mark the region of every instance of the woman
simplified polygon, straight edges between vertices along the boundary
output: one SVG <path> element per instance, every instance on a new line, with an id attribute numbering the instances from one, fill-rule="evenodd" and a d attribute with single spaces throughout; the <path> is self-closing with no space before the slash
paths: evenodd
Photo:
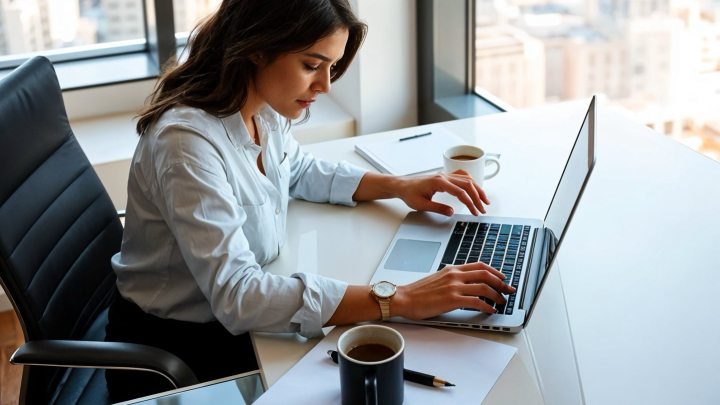
<path id="1" fill-rule="evenodd" d="M 262 272 L 262 266 L 277 258 L 284 238 L 288 197 L 354 206 L 358 201 L 400 197 L 410 208 L 452 215 L 452 208 L 432 201 L 433 193 L 445 191 L 459 198 L 475 216 L 485 212 L 483 205 L 489 203 L 484 193 L 465 172 L 406 178 L 370 173 L 344 162 L 334 164 L 316 159 L 302 151 L 289 132 L 289 120 L 297 118 L 345 72 L 364 39 L 366 28 L 354 15 L 347 0 L 228 0 L 191 35 L 188 60 L 164 73 L 136 127 L 141 138 L 131 165 L 125 233 L 121 251 L 112 259 L 121 295 L 111 307 L 106 340 L 143 343 L 163 348 L 183 359 L 203 381 L 257 369 L 247 331 L 296 332 L 308 337 L 321 335 L 321 327 L 379 319 L 382 312 L 368 285 L 355 286 L 311 274 L 299 273 L 287 278 Z M 498 292 L 512 293 L 500 273 L 484 264 L 451 266 L 412 284 L 399 286 L 390 301 L 390 315 L 421 319 L 462 307 L 494 312 L 478 295 L 505 302 Z M 132 372 L 107 371 L 107 382 L 114 401 L 163 390 L 162 379 Z"/>

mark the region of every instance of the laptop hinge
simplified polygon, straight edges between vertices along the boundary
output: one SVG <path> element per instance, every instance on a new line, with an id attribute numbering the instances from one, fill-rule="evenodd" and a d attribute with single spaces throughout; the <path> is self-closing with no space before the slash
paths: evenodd
<path id="1" fill-rule="evenodd" d="M 527 246 L 533 246 L 529 253 L 525 275 L 525 279 L 523 285 L 523 292 L 521 300 L 519 304 L 519 309 L 524 309 L 525 307 L 524 303 L 527 296 L 528 287 L 529 283 L 529 276 L 532 271 L 533 261 L 533 257 L 536 245 L 536 241 L 538 233 L 538 228 L 535 228 L 533 234 L 532 243 Z"/>

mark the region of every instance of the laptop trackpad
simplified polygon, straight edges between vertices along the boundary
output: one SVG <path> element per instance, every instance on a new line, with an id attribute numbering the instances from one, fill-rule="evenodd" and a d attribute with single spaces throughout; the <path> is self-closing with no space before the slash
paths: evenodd
<path id="1" fill-rule="evenodd" d="M 393 248 L 385 264 L 384 269 L 428 273 L 437 255 L 441 243 L 437 242 L 403 239 L 398 239 Z"/>

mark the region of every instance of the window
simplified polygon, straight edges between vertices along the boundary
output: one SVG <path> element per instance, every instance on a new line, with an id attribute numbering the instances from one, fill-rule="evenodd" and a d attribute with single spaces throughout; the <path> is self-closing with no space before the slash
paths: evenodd
<path id="1" fill-rule="evenodd" d="M 177 52 L 171 0 L 7 0 L 0 3 L 0 79 L 10 74 L 14 68 L 35 55 L 43 55 L 53 61 L 62 90 L 75 89 L 156 78 L 161 66 Z"/>
<path id="2" fill-rule="evenodd" d="M 418 122 L 424 124 L 505 111 L 502 101 L 488 97 L 478 97 L 473 91 L 472 81 L 476 77 L 491 77 L 501 75 L 505 61 L 492 60 L 475 65 L 472 57 L 474 53 L 471 46 L 475 40 L 470 37 L 477 35 L 479 40 L 483 40 L 482 33 L 477 34 L 469 28 L 475 14 L 470 11 L 474 5 L 473 1 L 463 0 L 417 0 L 418 67 Z M 520 72 L 526 69 L 521 65 L 515 65 L 515 72 Z"/>
<path id="3" fill-rule="evenodd" d="M 0 15 L 5 22 L 0 28 L 0 56 L 7 60 L 12 56 L 42 53 L 49 51 L 65 50 L 71 51 L 75 48 L 111 43 L 116 41 L 143 40 L 145 35 L 130 34 L 143 32 L 144 14 L 141 0 L 132 0 L 133 8 L 122 10 L 118 1 L 66 0 L 24 0 L 26 1 L 0 2 Z M 140 25 L 141 29 L 137 29 L 136 25 Z"/>
<path id="4" fill-rule="evenodd" d="M 720 2 L 702 2 L 701 13 L 688 2 L 609 0 L 584 1 L 576 0 L 511 0 L 500 2 L 489 0 L 418 0 L 418 94 L 420 123 L 427 123 L 535 106 L 555 102 L 585 98 L 597 93 L 607 103 L 627 108 L 647 124 L 666 122 L 670 116 L 674 122 L 694 121 L 692 126 L 653 124 L 654 129 L 670 135 L 712 158 L 720 160 L 720 138 L 714 106 L 720 105 Z"/>
<path id="5" fill-rule="evenodd" d="M 577 0 L 511 0 L 500 2 L 489 0 L 472 0 L 475 15 L 472 27 L 474 44 L 468 53 L 474 60 L 473 76 L 470 80 L 477 95 L 491 99 L 498 99 L 516 108 L 527 108 L 551 102 L 586 98 L 599 93 L 608 103 L 622 106 L 634 112 L 647 124 L 667 122 L 654 128 L 681 141 L 685 138 L 701 138 L 707 141 L 691 143 L 701 152 L 713 158 L 720 156 L 720 147 L 717 142 L 710 142 L 711 125 L 717 122 L 715 108 L 720 102 L 720 2 L 701 2 L 702 12 L 697 12 L 690 3 L 649 0 L 637 2 L 608 0 L 590 2 Z M 672 123 L 689 121 L 700 124 L 683 127 Z M 498 69 L 504 74 L 488 70 L 488 65 Z M 510 66 L 523 67 L 513 71 Z"/>
<path id="6" fill-rule="evenodd" d="M 200 20 L 218 9 L 222 0 L 173 0 L 173 5 L 175 21 L 175 29 L 179 36 L 187 37 L 187 35 L 197 24 Z"/>

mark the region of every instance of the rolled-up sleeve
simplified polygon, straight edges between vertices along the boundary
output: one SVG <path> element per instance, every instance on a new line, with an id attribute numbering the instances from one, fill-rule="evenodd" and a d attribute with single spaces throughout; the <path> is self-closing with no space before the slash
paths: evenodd
<path id="1" fill-rule="evenodd" d="M 293 315 L 291 322 L 300 326 L 299 333 L 304 336 L 311 337 L 322 336 L 322 326 L 326 324 L 337 308 L 344 295 L 349 284 L 313 274 L 303 273 L 296 273 L 291 276 L 302 280 L 305 286 L 303 294 L 303 307 Z"/>
<path id="2" fill-rule="evenodd" d="M 347 284 L 315 275 L 299 273 L 288 278 L 263 272 L 256 260 L 243 229 L 247 214 L 234 195 L 223 168 L 223 161 L 206 158 L 214 153 L 213 146 L 201 136 L 189 130 L 175 128 L 169 130 L 181 132 L 182 158 L 166 166 L 159 174 L 161 210 L 174 235 L 181 254 L 200 289 L 210 304 L 213 314 L 231 333 L 238 334 L 250 331 L 279 332 L 297 332 L 306 337 L 321 336 L 322 327 L 333 314 L 345 292 Z M 192 156 L 203 156 L 196 160 Z"/>
<path id="3" fill-rule="evenodd" d="M 352 206 L 357 204 L 351 199 L 367 170 L 352 165 L 345 161 L 334 163 L 315 158 L 312 154 L 304 152 L 298 143 L 288 132 L 285 136 L 285 150 L 290 160 L 291 176 L 289 193 L 292 197 L 314 202 L 327 202 Z"/>

